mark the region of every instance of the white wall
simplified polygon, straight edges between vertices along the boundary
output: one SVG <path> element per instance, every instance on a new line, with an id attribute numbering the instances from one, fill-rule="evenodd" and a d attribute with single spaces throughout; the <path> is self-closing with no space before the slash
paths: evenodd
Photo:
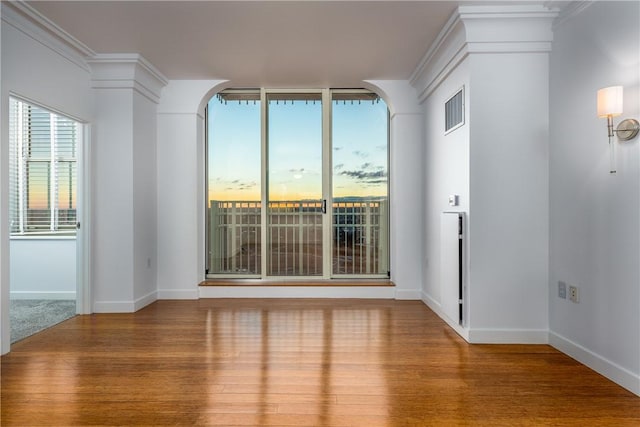
<path id="1" fill-rule="evenodd" d="M 553 52 L 551 56 L 550 173 L 550 263 L 549 296 L 551 343 L 576 358 L 640 395 L 640 193 L 640 142 L 638 138 L 626 143 L 616 143 L 618 151 L 617 174 L 610 176 L 606 126 L 606 120 L 596 117 L 596 91 L 600 88 L 613 85 L 624 85 L 624 114 L 614 119 L 616 125 L 623 118 L 640 118 L 640 33 L 638 25 L 640 2 L 598 2 L 555 28 Z M 576 304 L 558 297 L 558 280 L 578 287 L 580 302 Z"/>
<path id="2" fill-rule="evenodd" d="M 149 299 L 155 300 L 157 287 L 157 190 L 157 104 L 135 91 L 133 97 L 133 166 L 133 220 L 134 224 L 133 251 L 134 286 L 133 293 L 134 301 L 145 301 Z"/>
<path id="3" fill-rule="evenodd" d="M 157 103 L 166 80 L 151 64 L 138 54 L 99 54 L 88 60 L 92 68 L 91 82 L 94 92 L 96 115 L 94 130 L 96 140 L 93 149 L 94 174 L 93 189 L 93 258 L 95 262 L 93 269 L 94 312 L 130 312 L 138 310 L 157 299 L 157 176 Z"/>
<path id="4" fill-rule="evenodd" d="M 27 35 L 34 34 L 32 24 L 9 6 L 2 3 L 2 85 L 0 99 L 0 105 L 7 106 L 10 93 L 17 95 L 73 117 L 81 121 L 90 121 L 93 116 L 93 101 L 89 83 L 89 68 L 82 63 L 81 54 L 69 47 L 61 46 L 59 42 Z M 10 281 L 9 271 L 10 261 L 9 253 L 8 220 L 5 214 L 8 210 L 8 178 L 3 174 L 0 178 L 2 199 L 0 205 L 1 217 L 0 236 L 1 245 L 0 256 L 0 298 L 2 307 L 0 311 L 2 328 L 0 336 L 0 345 L 2 354 L 8 351 L 10 342 L 9 333 L 8 308 Z M 7 109 L 2 109 L 1 159 L 0 170 L 8 171 L 8 120 Z"/>
<path id="5" fill-rule="evenodd" d="M 548 266 L 548 53 L 491 53 L 470 56 L 470 101 L 469 124 L 470 128 L 469 177 L 470 182 L 469 249 L 469 304 L 470 340 L 479 342 L 495 340 L 545 342 L 548 328 L 547 294 Z"/>
<path id="6" fill-rule="evenodd" d="M 365 82 L 366 86 L 383 97 L 390 110 L 390 137 L 389 146 L 390 168 L 389 172 L 390 204 L 390 262 L 391 278 L 395 285 L 395 299 L 420 299 L 422 284 L 422 267 L 424 256 L 423 224 L 424 210 L 423 194 L 420 190 L 424 182 L 423 145 L 423 118 L 415 91 L 408 81 L 395 81 L 374 80 Z"/>
<path id="7" fill-rule="evenodd" d="M 425 256 L 423 300 L 470 342 L 543 343 L 547 341 L 548 317 L 548 148 L 548 52 L 551 47 L 551 21 L 556 14 L 538 6 L 461 6 L 441 32 L 440 36 L 412 77 L 412 81 L 423 102 L 426 134 L 425 233 Z M 442 289 L 440 277 L 440 214 L 446 210 L 467 211 L 465 242 L 464 299 L 466 320 L 462 328 L 440 310 Z M 465 84 L 466 118 L 464 127 L 444 136 L 444 101 Z M 452 194 L 460 194 L 460 207 L 449 207 L 447 197 Z"/>
<path id="8" fill-rule="evenodd" d="M 197 285 L 204 279 L 204 174 L 204 126 L 202 112 L 208 98 L 229 83 L 222 81 L 171 81 L 163 91 L 163 95 L 158 112 L 158 298 L 195 298 L 200 294 Z M 393 207 L 391 213 L 392 278 L 396 284 L 395 293 L 384 293 L 403 299 L 416 299 L 420 298 L 422 246 L 422 193 L 416 190 L 422 180 L 421 116 L 414 92 L 407 81 L 373 81 L 364 83 L 368 87 L 381 93 L 392 110 L 391 129 L 391 174 L 390 181 Z M 246 289 L 231 289 L 210 288 L 200 291 L 201 296 L 226 296 L 252 296 Z M 272 287 L 270 296 L 300 296 L 299 292 L 288 294 L 290 288 Z M 361 287 L 352 289 L 354 296 L 380 295 L 377 291 Z M 336 291 L 336 296 L 345 296 L 343 292 Z M 306 295 L 313 296 L 310 288 Z M 321 296 L 331 296 L 323 291 Z"/>
<path id="9" fill-rule="evenodd" d="M 93 289 L 94 311 L 99 312 L 132 311 L 134 262 L 133 235 L 134 231 L 133 202 L 134 195 L 133 188 L 133 92 L 129 89 L 96 89 L 96 121 L 94 127 L 93 162 L 93 235 L 92 256 L 96 261 L 93 266 Z"/>
<path id="10" fill-rule="evenodd" d="M 10 288 L 11 299 L 76 299 L 76 242 L 75 238 L 60 239 L 31 237 L 19 239 L 10 239 Z"/>
<path id="11" fill-rule="evenodd" d="M 205 198 L 204 189 L 204 122 L 202 113 L 208 97 L 223 81 L 204 80 L 206 81 L 171 81 L 163 91 L 163 96 L 158 108 L 157 182 L 158 240 L 158 297 L 166 299 L 198 299 L 198 285 L 204 278 L 204 238 L 205 234 L 204 221 Z"/>
<path id="12" fill-rule="evenodd" d="M 456 211 L 469 212 L 469 104 L 468 100 L 471 95 L 468 61 L 465 60 L 458 65 L 424 102 L 425 153 L 424 157 L 425 171 L 425 232 L 424 236 L 425 246 L 423 298 L 429 300 L 432 307 L 436 308 L 440 306 L 443 283 L 440 279 L 440 246 L 441 212 L 446 211 Z M 465 96 L 465 125 L 444 136 L 444 102 L 464 86 Z M 450 206 L 448 201 L 449 195 L 459 195 L 459 206 L 455 207 Z M 449 320 L 457 323 L 457 318 Z M 468 276 L 468 269 L 463 275 Z"/>

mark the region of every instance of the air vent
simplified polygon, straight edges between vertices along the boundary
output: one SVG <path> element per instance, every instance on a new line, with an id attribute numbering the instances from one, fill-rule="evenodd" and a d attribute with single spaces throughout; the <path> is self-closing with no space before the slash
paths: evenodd
<path id="1" fill-rule="evenodd" d="M 445 135 L 460 127 L 464 124 L 464 86 L 445 102 Z"/>

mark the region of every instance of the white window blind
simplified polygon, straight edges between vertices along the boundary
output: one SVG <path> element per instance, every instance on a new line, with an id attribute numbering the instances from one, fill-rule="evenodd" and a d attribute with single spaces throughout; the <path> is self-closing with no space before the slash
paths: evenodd
<path id="1" fill-rule="evenodd" d="M 54 234 L 75 235 L 76 213 L 76 189 L 77 169 L 76 162 L 78 131 L 78 123 L 66 117 L 61 116 L 14 98 L 10 98 L 10 227 L 12 236 Z"/>

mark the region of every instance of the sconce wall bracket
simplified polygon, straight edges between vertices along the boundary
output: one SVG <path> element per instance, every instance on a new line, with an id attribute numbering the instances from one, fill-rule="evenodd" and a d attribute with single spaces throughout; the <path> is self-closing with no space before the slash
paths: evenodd
<path id="1" fill-rule="evenodd" d="M 620 141 L 628 141 L 636 137 L 640 130 L 640 124 L 637 120 L 633 119 L 625 119 L 619 123 L 615 131 Z"/>

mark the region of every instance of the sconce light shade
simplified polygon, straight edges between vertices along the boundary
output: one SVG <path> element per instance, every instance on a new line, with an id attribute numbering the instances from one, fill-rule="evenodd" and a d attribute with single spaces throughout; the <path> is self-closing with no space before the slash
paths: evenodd
<path id="1" fill-rule="evenodd" d="M 623 113 L 623 86 L 614 86 L 597 90 L 597 113 L 598 117 L 605 118 L 609 116 L 617 116 Z"/>

